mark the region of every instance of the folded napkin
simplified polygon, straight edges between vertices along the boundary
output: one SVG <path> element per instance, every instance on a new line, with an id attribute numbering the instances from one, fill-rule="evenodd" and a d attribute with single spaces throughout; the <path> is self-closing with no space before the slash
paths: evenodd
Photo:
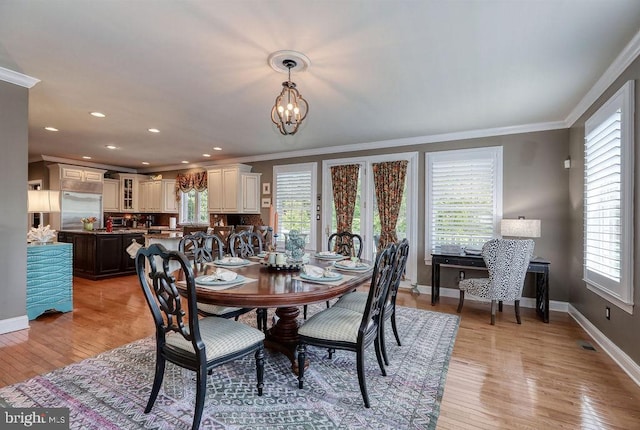
<path id="1" fill-rule="evenodd" d="M 220 258 L 219 262 L 229 264 L 239 264 L 244 263 L 244 259 L 239 257 L 225 257 L 221 259 Z"/>
<path id="2" fill-rule="evenodd" d="M 340 267 L 341 266 L 350 268 L 354 268 L 358 266 L 358 262 L 350 260 L 343 260 L 339 262 Z"/>
<path id="3" fill-rule="evenodd" d="M 215 281 L 231 281 L 237 278 L 237 273 L 223 268 L 217 268 L 213 273 L 200 279 L 206 282 Z"/>
<path id="4" fill-rule="evenodd" d="M 303 270 L 308 276 L 316 278 L 321 278 L 323 277 L 328 278 L 332 278 L 340 276 L 336 272 L 331 272 L 329 268 L 323 268 L 311 265 L 305 265 Z"/>

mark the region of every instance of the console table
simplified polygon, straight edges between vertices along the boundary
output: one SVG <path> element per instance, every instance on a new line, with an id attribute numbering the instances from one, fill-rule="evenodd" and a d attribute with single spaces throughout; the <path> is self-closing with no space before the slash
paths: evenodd
<path id="1" fill-rule="evenodd" d="M 28 319 L 33 320 L 46 311 L 54 309 L 61 312 L 73 311 L 73 294 L 72 285 L 73 281 L 72 250 L 72 243 L 53 243 L 44 245 L 27 245 L 27 275 L 26 308 Z"/>
<path id="2" fill-rule="evenodd" d="M 433 306 L 439 301 L 440 295 L 440 266 L 443 265 L 461 267 L 482 268 L 486 268 L 484 260 L 481 256 L 477 255 L 432 253 L 432 280 L 431 303 Z M 549 323 L 549 270 L 550 262 L 540 258 L 536 258 L 530 261 L 527 272 L 535 274 L 536 290 L 536 312 L 542 318 L 545 323 Z"/>

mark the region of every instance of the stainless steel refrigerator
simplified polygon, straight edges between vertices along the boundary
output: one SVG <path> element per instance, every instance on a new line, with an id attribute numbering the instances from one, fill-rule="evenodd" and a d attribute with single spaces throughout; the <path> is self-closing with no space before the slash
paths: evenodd
<path id="1" fill-rule="evenodd" d="M 101 228 L 103 223 L 102 200 L 102 194 L 98 194 L 67 191 L 61 191 L 61 230 L 73 230 L 82 229 L 83 225 L 80 219 L 95 216 L 97 220 L 94 224 L 94 228 Z"/>

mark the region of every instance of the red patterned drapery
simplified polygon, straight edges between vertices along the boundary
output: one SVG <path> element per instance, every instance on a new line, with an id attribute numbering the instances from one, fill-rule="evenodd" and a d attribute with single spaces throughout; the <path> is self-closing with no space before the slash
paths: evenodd
<path id="1" fill-rule="evenodd" d="M 339 232 L 347 231 L 351 232 L 353 218 L 357 195 L 359 167 L 357 164 L 335 166 L 331 167 L 331 172 L 334 204 L 337 224 L 336 231 Z"/>
<path id="2" fill-rule="evenodd" d="M 196 172 L 190 173 L 178 174 L 176 178 L 176 183 L 175 192 L 177 201 L 180 201 L 181 192 L 188 192 L 194 189 L 199 192 L 203 191 L 207 189 L 207 174 L 206 170 L 201 172 Z"/>
<path id="3" fill-rule="evenodd" d="M 372 166 L 378 210 L 381 223 L 381 230 L 378 249 L 384 249 L 388 244 L 397 242 L 396 227 L 404 189 L 406 173 L 408 161 L 406 160 L 375 163 Z"/>

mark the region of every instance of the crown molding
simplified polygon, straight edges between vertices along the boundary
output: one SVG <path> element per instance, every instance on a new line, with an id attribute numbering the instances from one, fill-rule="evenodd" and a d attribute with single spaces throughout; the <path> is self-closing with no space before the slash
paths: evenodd
<path id="1" fill-rule="evenodd" d="M 42 155 L 41 158 L 44 161 L 55 163 L 69 164 L 79 166 L 98 168 L 103 169 L 126 173 L 135 173 L 139 172 L 135 169 L 125 167 L 103 164 L 76 160 L 50 156 L 46 155 Z"/>
<path id="2" fill-rule="evenodd" d="M 0 67 L 0 80 L 27 88 L 31 88 L 39 82 L 40 80 L 9 69 L 4 68 Z"/>
<path id="3" fill-rule="evenodd" d="M 566 118 L 565 121 L 567 128 L 571 127 L 597 100 L 607 89 L 637 58 L 640 54 L 640 30 L 616 58 L 594 85 L 586 94 Z"/>

